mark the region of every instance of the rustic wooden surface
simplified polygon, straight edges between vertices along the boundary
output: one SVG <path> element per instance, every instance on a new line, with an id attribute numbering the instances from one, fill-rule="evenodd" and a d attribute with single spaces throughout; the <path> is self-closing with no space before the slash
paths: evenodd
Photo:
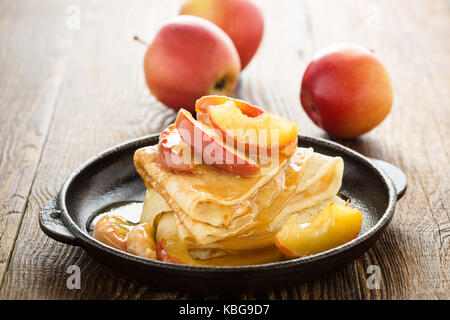
<path id="1" fill-rule="evenodd" d="M 49 238 L 39 230 L 37 217 L 39 208 L 58 191 L 67 175 L 85 160 L 106 148 L 132 138 L 159 131 L 174 119 L 174 112 L 161 105 L 149 93 L 144 82 L 142 67 L 144 47 L 131 40 L 136 33 L 149 41 L 160 25 L 177 13 L 180 3 L 176 1 L 119 1 L 49 0 L 38 3 L 0 0 L 0 299 L 131 299 L 214 298 L 173 291 L 161 291 L 131 280 L 104 267 L 80 249 L 61 244 Z M 449 171 L 450 129 L 449 62 L 450 4 L 447 0 L 419 1 L 335 1 L 331 0 L 279 1 L 260 1 L 265 17 L 266 28 L 263 43 L 253 61 L 242 74 L 236 96 L 296 120 L 303 135 L 328 137 L 310 121 L 300 107 L 299 88 L 302 74 L 311 56 L 326 44 L 343 41 L 358 42 L 374 50 L 390 70 L 395 92 L 395 103 L 390 116 L 376 129 L 361 138 L 351 141 L 338 141 L 368 156 L 386 160 L 400 166 L 408 176 L 408 192 L 398 204 L 394 219 L 378 242 L 359 259 L 321 278 L 292 288 L 256 294 L 241 294 L 237 298 L 302 299 L 450 299 L 449 255 L 450 229 L 449 208 L 450 188 Z M 82 285 L 80 290 L 66 289 L 67 267 L 74 264 L 81 267 Z M 380 266 L 382 281 L 380 290 L 368 290 L 366 268 L 373 264 Z M 81 9 L 80 30 L 67 27 L 68 9 L 73 4 Z"/>

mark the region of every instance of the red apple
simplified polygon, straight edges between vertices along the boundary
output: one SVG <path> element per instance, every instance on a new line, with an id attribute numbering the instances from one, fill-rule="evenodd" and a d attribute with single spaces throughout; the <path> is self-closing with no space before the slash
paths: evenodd
<path id="1" fill-rule="evenodd" d="M 202 18 L 182 15 L 174 18 L 167 24 L 161 28 L 147 49 L 144 61 L 144 69 L 147 85 L 154 96 L 160 101 L 173 109 L 178 110 L 183 107 L 194 112 L 195 102 L 200 97 L 210 94 L 229 94 L 233 92 L 236 86 L 240 69 L 240 62 L 238 54 L 230 38 L 222 30 L 212 23 Z"/>
<path id="2" fill-rule="evenodd" d="M 303 77 L 300 98 L 302 106 L 313 122 L 331 135 L 343 138 L 353 138 L 368 132 L 382 122 L 389 113 L 393 102 L 393 91 L 387 70 L 376 56 L 364 47 L 349 44 L 331 45 L 319 52 L 308 66 Z"/>
<path id="3" fill-rule="evenodd" d="M 207 19 L 214 23 L 227 33 L 234 43 L 239 54 L 241 63 L 242 70 L 246 67 L 256 52 L 260 44 L 263 35 L 264 27 L 264 20 L 261 12 L 258 6 L 252 0 L 188 0 L 183 5 L 179 14 L 198 16 Z"/>
<path id="4" fill-rule="evenodd" d="M 242 176 L 252 176 L 260 172 L 260 166 L 243 154 L 223 142 L 223 137 L 217 136 L 214 131 L 207 128 L 199 122 L 194 119 L 190 113 L 183 109 L 181 109 L 178 114 L 175 124 L 183 141 L 190 146 L 194 152 L 201 156 L 204 163 L 229 173 Z"/>

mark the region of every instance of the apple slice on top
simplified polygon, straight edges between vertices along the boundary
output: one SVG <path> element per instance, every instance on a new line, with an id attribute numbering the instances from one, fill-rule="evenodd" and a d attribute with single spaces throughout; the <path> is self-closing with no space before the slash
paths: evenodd
<path id="1" fill-rule="evenodd" d="M 244 154 L 225 144 L 222 137 L 218 136 L 213 130 L 208 128 L 200 122 L 196 121 L 188 111 L 181 109 L 178 114 L 175 124 L 179 134 L 184 142 L 191 147 L 193 151 L 202 157 L 203 162 L 214 167 L 232 174 L 243 176 L 252 176 L 260 172 L 260 166 Z"/>
<path id="2" fill-rule="evenodd" d="M 195 108 L 197 115 L 197 120 L 208 125 L 211 125 L 208 114 L 208 108 L 211 106 L 220 105 L 225 103 L 229 101 L 233 101 L 238 108 L 245 114 L 250 117 L 255 117 L 265 112 L 261 108 L 254 106 L 242 100 L 231 98 L 226 96 L 212 95 L 208 95 L 197 99 L 196 103 Z"/>
<path id="3" fill-rule="evenodd" d="M 250 116 L 243 111 L 233 100 L 229 100 L 221 105 L 210 105 L 208 108 L 208 117 L 210 122 L 213 127 L 219 130 L 226 136 L 231 136 L 238 145 L 245 145 L 246 150 L 259 150 L 263 148 L 270 150 L 276 149 L 280 150 L 297 138 L 298 130 L 296 123 L 269 112 L 263 112 L 255 116 Z"/>
<path id="4" fill-rule="evenodd" d="M 186 173 L 192 172 L 194 168 L 194 164 L 190 155 L 191 151 L 190 147 L 185 144 L 178 133 L 175 125 L 172 124 L 165 129 L 161 134 L 159 138 L 158 149 L 158 160 L 161 165 L 168 170 L 179 172 Z"/>
<path id="5" fill-rule="evenodd" d="M 264 110 L 256 106 L 250 104 L 245 101 L 228 97 L 226 96 L 211 95 L 207 96 L 200 97 L 196 102 L 195 109 L 197 114 L 202 113 L 207 113 L 209 106 L 214 106 L 223 104 L 229 101 L 231 101 L 246 115 L 250 117 L 255 117 L 261 115 L 264 111 Z"/>

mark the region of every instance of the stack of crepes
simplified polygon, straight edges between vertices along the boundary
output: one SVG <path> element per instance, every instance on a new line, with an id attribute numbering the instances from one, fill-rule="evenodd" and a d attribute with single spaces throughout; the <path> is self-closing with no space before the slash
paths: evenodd
<path id="1" fill-rule="evenodd" d="M 297 215 L 299 223 L 306 222 L 331 202 L 343 202 L 337 195 L 341 186 L 343 171 L 343 160 L 339 157 L 331 157 L 316 153 L 310 148 L 297 148 L 292 157 L 281 157 L 276 163 L 271 162 L 263 166 L 260 174 L 253 177 L 242 177 L 222 172 L 204 164 L 196 165 L 194 172 L 186 174 L 177 173 L 164 169 L 157 160 L 158 146 L 150 146 L 136 151 L 134 159 L 137 170 L 145 182 L 147 190 L 141 221 L 150 223 L 157 245 L 163 247 L 165 253 L 177 262 L 195 265 L 244 265 L 270 262 L 282 260 L 283 256 L 274 245 L 273 237 L 290 215 Z"/>

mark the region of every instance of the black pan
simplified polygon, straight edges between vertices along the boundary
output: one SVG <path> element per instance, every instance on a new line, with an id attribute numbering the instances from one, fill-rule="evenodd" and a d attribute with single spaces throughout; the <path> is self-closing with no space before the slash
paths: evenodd
<path id="1" fill-rule="evenodd" d="M 233 267 L 205 267 L 181 265 L 144 259 L 109 247 L 94 239 L 88 232 L 90 222 L 95 213 L 111 204 L 126 201 L 143 201 L 146 189 L 133 164 L 133 154 L 137 148 L 157 144 L 159 135 L 155 134 L 128 142 L 109 149 L 84 163 L 68 177 L 58 195 L 52 199 L 40 210 L 39 219 L 41 229 L 50 237 L 65 244 L 80 246 L 95 258 L 112 268 L 159 287 L 190 291 L 213 292 L 217 293 L 243 291 L 257 291 L 275 287 L 291 286 L 303 280 L 309 280 L 316 276 L 353 260 L 362 254 L 375 242 L 392 219 L 396 202 L 403 194 L 406 188 L 406 177 L 400 169 L 384 161 L 369 159 L 354 151 L 335 143 L 321 139 L 299 136 L 299 147 L 313 147 L 316 152 L 332 156 L 340 156 L 344 159 L 345 167 L 341 195 L 350 198 L 352 204 L 363 212 L 363 225 L 359 236 L 346 244 L 316 255 L 280 262 L 257 265 Z"/>

